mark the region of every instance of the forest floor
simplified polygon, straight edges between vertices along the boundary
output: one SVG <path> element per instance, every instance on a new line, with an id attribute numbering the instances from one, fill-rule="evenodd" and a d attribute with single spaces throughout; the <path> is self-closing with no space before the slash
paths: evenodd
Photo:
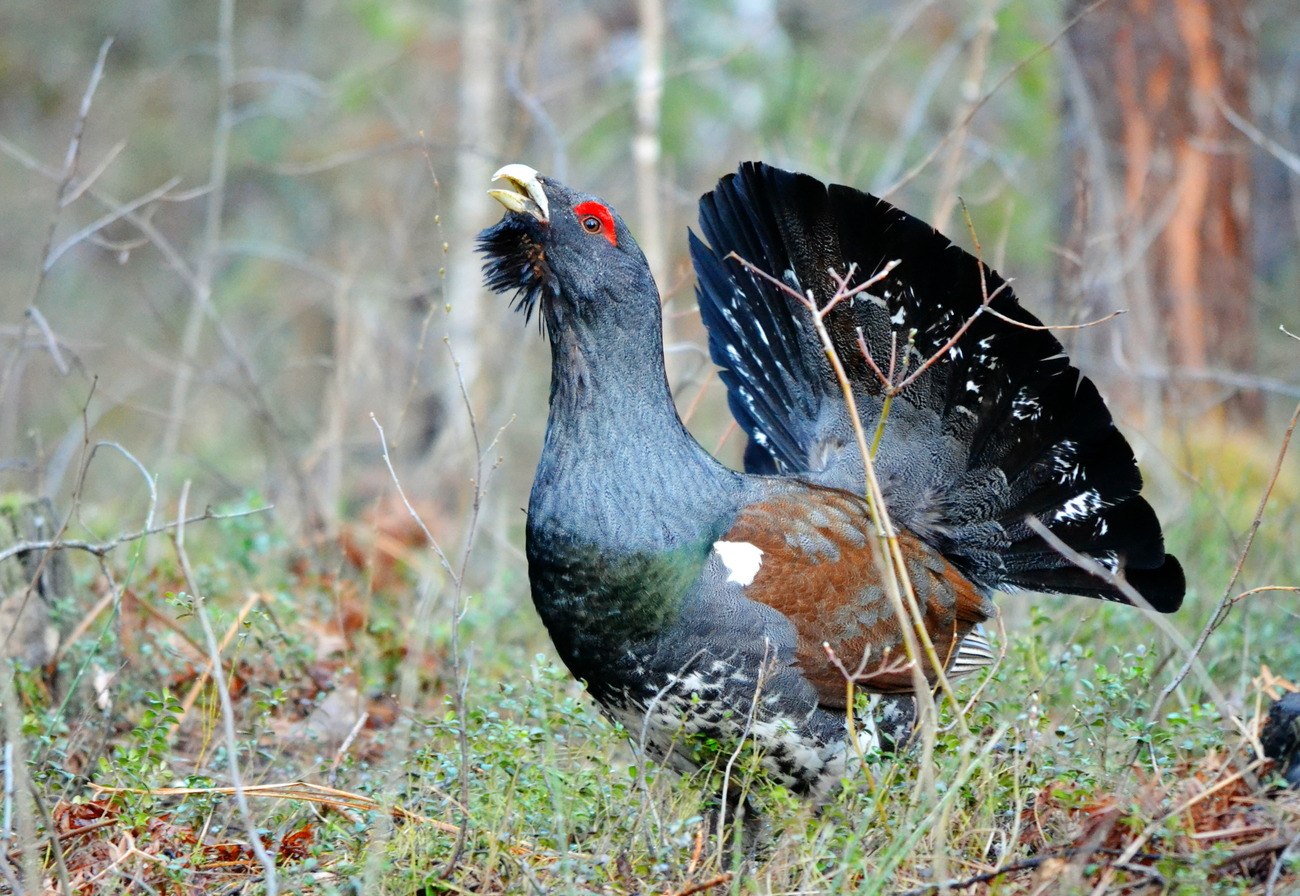
<path id="1" fill-rule="evenodd" d="M 38 879 L 49 893 L 747 893 L 1300 893 L 1300 792 L 1281 788 L 1257 741 L 1261 717 L 1271 700 L 1300 683 L 1295 592 L 1272 583 L 1298 581 L 1296 476 L 1271 479 L 1275 458 L 1203 460 L 1198 495 L 1171 526 L 1170 539 L 1192 572 L 1189 602 L 1170 628 L 1126 607 L 1059 598 L 1005 597 L 1001 660 L 987 677 L 958 682 L 959 709 L 944 702 L 934 739 L 897 758 L 871 757 L 820 813 L 779 789 L 752 782 L 766 813 L 766 845 L 748 866 L 730 868 L 705 822 L 697 786 L 638 762 L 623 731 L 608 723 L 556 660 L 528 603 L 522 565 L 489 593 L 462 591 L 404 505 L 394 500 L 363 515 L 326 543 L 295 544 L 251 501 L 187 525 L 178 550 L 175 530 L 117 543 L 94 563 L 77 562 L 74 594 L 55 609 L 63 636 L 56 658 L 18 674 L 5 717 L 14 760 L 25 759 L 30 782 L 6 780 L 5 830 L 29 835 L 6 840 L 2 889 Z M 1195 654 L 1192 641 L 1226 596 L 1230 615 Z M 213 642 L 221 655 L 220 689 L 210 675 Z"/>

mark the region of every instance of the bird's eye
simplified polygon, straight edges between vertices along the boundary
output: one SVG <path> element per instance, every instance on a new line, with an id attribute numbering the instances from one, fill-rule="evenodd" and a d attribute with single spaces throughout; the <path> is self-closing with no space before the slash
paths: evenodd
<path id="1" fill-rule="evenodd" d="M 573 212 L 578 218 L 580 225 L 588 234 L 602 234 L 612 246 L 617 246 L 617 236 L 613 215 L 609 208 L 597 201 L 590 200 L 581 203 L 573 208 Z"/>

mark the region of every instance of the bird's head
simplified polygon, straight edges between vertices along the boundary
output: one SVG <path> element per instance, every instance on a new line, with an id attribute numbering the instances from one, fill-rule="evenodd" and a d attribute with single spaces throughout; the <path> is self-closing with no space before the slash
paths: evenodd
<path id="1" fill-rule="evenodd" d="M 501 168 L 492 179 L 504 185 L 488 193 L 508 210 L 502 221 L 480 233 L 477 245 L 485 257 L 484 274 L 489 289 L 514 296 L 516 308 L 529 317 L 540 303 L 545 325 L 554 326 L 568 320 L 571 315 L 590 321 L 619 317 L 618 309 L 645 302 L 645 294 L 652 296 L 657 310 L 657 294 L 645 258 L 623 221 L 610 205 L 593 195 L 578 193 L 525 165 L 513 164 Z"/>

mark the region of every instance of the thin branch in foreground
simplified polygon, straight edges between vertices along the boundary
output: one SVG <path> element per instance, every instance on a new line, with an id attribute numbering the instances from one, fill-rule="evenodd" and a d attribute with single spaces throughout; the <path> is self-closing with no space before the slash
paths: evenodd
<path id="1" fill-rule="evenodd" d="M 1064 542 L 1034 515 L 1025 516 L 1025 523 L 1046 542 L 1048 546 L 1078 568 L 1095 576 L 1120 592 L 1133 606 L 1148 610 L 1148 618 L 1188 657 L 1186 669 L 1197 671 L 1198 678 L 1223 718 L 1232 721 L 1246 737 L 1251 736 L 1243 723 L 1234 716 L 1228 699 L 1197 659 L 1197 648 L 1190 644 L 1179 630 L 1168 621 L 1164 615 L 1154 611 L 1149 602 L 1122 576 L 1108 569 L 1093 558 L 1076 551 Z M 1148 716 L 1148 722 L 1156 718 L 1161 701 L 1157 699 Z"/>
<path id="2" fill-rule="evenodd" d="M 1235 602 L 1233 592 L 1262 522 L 1264 513 L 1280 474 L 1291 440 L 1300 421 L 1300 404 L 1297 404 L 1282 440 L 1272 472 L 1262 495 L 1248 532 L 1246 540 L 1217 608 L 1202 630 L 1183 665 L 1160 694 L 1152 706 L 1151 715 L 1152 719 L 1163 704 L 1173 693 L 1189 673 L 1210 636 L 1225 620 Z"/>
<path id="3" fill-rule="evenodd" d="M 930 883 L 898 893 L 897 896 L 924 896 L 950 890 L 965 890 L 984 883 L 990 883 L 1003 876 L 1034 870 L 1047 863 L 1055 861 L 1085 859 L 1093 855 L 1119 856 L 1121 851 L 1110 848 L 1095 848 L 1083 846 L 1060 849 L 1042 855 L 1018 861 L 965 878 Z M 1220 868 L 1259 855 L 1282 850 L 1290 841 L 1283 837 L 1273 837 L 1246 846 L 1216 861 L 1213 867 Z M 1123 870 L 1143 870 L 1150 873 L 1151 869 L 1130 864 L 1134 859 L 1155 863 L 1169 861 L 1187 863 L 1186 857 L 1175 854 L 1163 854 L 1148 852 L 1139 852 L 1131 856 L 1129 862 L 1123 864 Z"/>
<path id="4" fill-rule="evenodd" d="M 1300 833 L 1297 833 L 1284 848 L 1275 860 L 1268 881 L 1265 896 L 1275 896 L 1277 884 L 1283 871 L 1297 855 L 1300 855 Z"/>
<path id="5" fill-rule="evenodd" d="M 221 672 L 220 667 L 210 663 L 200 670 L 180 704 L 180 709 L 166 731 L 167 738 L 170 743 L 205 686 L 209 678 L 213 678 Z M 263 596 L 261 592 L 254 591 L 245 602 L 231 622 L 217 647 L 217 656 L 221 655 L 241 630 L 248 615 L 257 604 L 261 602 Z"/>
<path id="6" fill-rule="evenodd" d="M 427 526 L 408 498 L 392 463 L 384 429 L 373 412 L 369 415 L 378 433 L 381 450 L 381 455 L 399 497 L 408 513 L 418 526 L 435 553 L 441 566 L 455 584 L 459 584 L 458 576 L 440 543 Z"/>
<path id="7" fill-rule="evenodd" d="M 79 243 L 91 237 L 99 231 L 118 220 L 132 214 L 142 207 L 154 201 L 164 199 L 173 188 L 180 184 L 182 179 L 178 176 L 174 176 L 152 190 L 143 194 L 126 204 L 105 214 L 81 228 L 51 249 L 43 263 L 43 272 L 48 273 L 62 256 Z"/>
<path id="8" fill-rule="evenodd" d="M 496 468 L 494 464 L 485 474 L 484 467 L 484 451 L 478 430 L 477 421 L 461 366 L 448 338 L 443 338 L 466 414 L 475 452 L 475 472 L 472 502 L 458 574 L 453 595 L 450 640 L 453 679 L 455 686 L 453 693 L 453 707 L 457 716 L 457 741 L 460 758 L 458 781 L 460 791 L 461 823 L 451 855 L 444 864 L 441 873 L 444 880 L 449 879 L 459 865 L 467 845 L 471 822 L 469 765 L 470 755 L 467 727 L 467 705 L 468 671 L 461 638 L 461 625 L 466 609 L 464 582 L 478 531 L 482 500 L 487 478 Z"/>
<path id="9" fill-rule="evenodd" d="M 1072 849 L 1060 852 L 1054 852 L 1013 863 L 962 879 L 956 879 L 930 883 L 919 887 L 901 892 L 897 896 L 925 896 L 946 891 L 963 890 L 985 883 L 990 883 L 1004 876 L 1036 869 L 1046 863 L 1072 857 L 1077 851 Z"/>
<path id="10" fill-rule="evenodd" d="M 101 159 L 69 192 L 62 202 L 63 207 L 67 207 L 85 195 L 116 160 L 128 145 L 128 141 L 124 139 L 115 144 L 107 150 Z M 107 239 L 104 244 L 108 244 Z"/>
<path id="11" fill-rule="evenodd" d="M 51 249 L 60 211 L 68 204 L 77 170 L 85 128 L 96 91 L 103 78 L 108 53 L 113 43 L 113 38 L 109 37 L 102 42 L 92 72 L 81 100 L 71 136 L 66 150 L 61 181 L 58 189 L 56 210 L 49 223 L 40 276 L 35 289 L 39 290 L 51 265 Z M 35 294 L 31 303 L 35 305 Z"/>
<path id="12" fill-rule="evenodd" d="M 1244 599 L 1259 593 L 1274 592 L 1280 592 L 1300 594 L 1300 586 L 1265 585 L 1253 588 L 1232 597 L 1230 603 L 1234 605 Z"/>
<path id="13" fill-rule="evenodd" d="M 43 261 L 31 290 L 28 307 L 34 309 L 37 304 L 48 273 L 44 261 L 49 255 L 65 200 L 68 196 L 76 174 L 85 126 L 93 101 L 94 96 L 103 77 L 108 53 L 114 41 L 110 36 L 102 42 L 82 99 L 65 154 L 63 168 L 58 174 L 59 182 L 54 207 L 47 225 L 45 239 L 41 251 Z M 18 368 L 23 352 L 19 350 L 11 353 L 0 373 L 0 395 L 4 395 L 11 380 Z M 29 314 L 20 327 L 16 343 L 20 350 L 26 341 L 29 323 L 34 321 Z"/>
<path id="14" fill-rule="evenodd" d="M 59 838 L 51 835 L 57 827 L 44 799 L 40 788 L 35 782 L 29 781 L 28 791 L 34 806 L 39 813 L 46 832 L 45 840 L 49 843 L 50 852 L 53 856 L 55 865 L 55 875 L 59 883 L 58 891 L 65 896 L 73 896 L 74 892 L 70 881 L 70 877 L 63 849 Z"/>
<path id="15" fill-rule="evenodd" d="M 1107 322 L 1125 313 L 1127 309 L 1118 309 L 1098 318 L 1078 324 L 1043 324 L 1035 325 L 1013 319 L 990 307 L 986 312 L 1012 325 L 1031 331 L 1063 331 L 1087 329 Z"/>
<path id="16" fill-rule="evenodd" d="M 853 388 L 825 323 L 825 317 L 843 300 L 861 293 L 886 279 L 902 260 L 892 259 L 861 284 L 851 287 L 848 282 L 857 267 L 852 265 L 843 277 L 833 270 L 827 272 L 837 286 L 836 293 L 819 309 L 810 290 L 806 296 L 732 251 L 727 257 L 738 262 L 747 270 L 763 278 L 807 309 L 841 391 L 864 467 L 865 493 L 869 513 L 885 550 L 885 557 L 877 557 L 877 567 L 894 612 L 899 620 L 907 660 L 911 662 L 915 688 L 922 719 L 937 728 L 937 713 L 920 658 L 923 654 L 935 673 L 937 685 L 960 715 L 962 705 L 953 692 L 928 632 L 920 608 L 874 466 L 872 450 L 868 446 Z M 916 375 L 940 357 L 973 322 L 974 314 L 953 339 L 931 358 Z M 886 393 L 888 398 L 914 381 L 914 376 L 905 378 Z M 932 748 L 931 738 L 926 737 L 926 751 Z M 985 296 L 985 304 L 993 297 Z"/>
<path id="17" fill-rule="evenodd" d="M 875 476 L 873 462 L 851 384 L 825 324 L 825 317 L 846 295 L 847 277 L 837 279 L 840 287 L 824 307 L 819 308 L 810 294 L 806 296 L 732 251 L 727 257 L 738 262 L 749 271 L 768 281 L 806 308 L 810 313 L 815 328 L 844 398 L 857 445 L 864 464 L 865 492 L 873 522 L 881 539 L 897 539 Z M 905 589 L 911 597 L 913 605 L 911 614 L 901 601 L 893 608 L 900 619 L 912 620 L 919 633 L 902 624 L 908 659 L 913 663 L 919 692 L 927 690 L 921 664 L 917 661 L 921 653 L 920 645 L 912 640 L 913 636 L 925 637 L 924 626 L 910 585 Z M 901 563 L 896 569 L 891 562 L 893 552 L 887 549 L 887 557 L 877 560 L 883 580 L 890 586 L 885 589 L 891 598 L 902 595 L 896 574 L 906 580 L 906 567 Z M 851 292 L 858 293 L 884 280 L 900 262 L 895 259 Z"/>
<path id="18" fill-rule="evenodd" d="M 1293 399 L 1300 398 L 1300 385 L 1275 377 L 1262 376 L 1230 370 L 1210 368 L 1189 368 L 1152 365 L 1133 365 L 1126 359 L 1121 359 L 1121 367 L 1124 372 L 1138 378 L 1168 384 L 1192 382 L 1203 382 L 1234 390 L 1246 389 L 1269 393 Z M 1282 329 L 1289 336 L 1300 341 L 1300 336 L 1296 336 Z"/>
<path id="19" fill-rule="evenodd" d="M 757 719 L 762 693 L 768 678 L 775 667 L 776 661 L 773 643 L 764 636 L 764 652 L 754 684 L 754 690 L 747 713 L 745 725 L 736 741 L 736 747 L 731 752 L 723 770 L 721 793 L 734 794 L 732 783 L 736 764 L 740 759 Z M 728 798 L 719 800 L 716 834 L 720 864 L 726 854 L 725 830 L 727 819 Z M 745 794 L 735 800 L 736 818 L 732 821 L 742 821 L 749 795 Z M 749 784 L 741 785 L 742 792 L 748 790 Z M 737 832 L 743 839 L 743 833 Z"/>
<path id="20" fill-rule="evenodd" d="M 409 500 L 393 465 L 383 428 L 372 412 L 371 418 L 380 436 L 382 455 L 392 482 L 407 512 L 423 533 L 453 585 L 450 646 L 454 687 L 452 694 L 453 706 L 457 719 L 458 746 L 461 760 L 459 774 L 461 820 L 455 845 L 441 872 L 444 879 L 449 878 L 459 863 L 467 844 L 471 818 L 468 806 L 470 798 L 470 749 L 468 740 L 466 691 L 468 686 L 468 668 L 461 638 L 461 625 L 466 609 L 465 580 L 478 531 L 483 497 L 487 481 L 500 463 L 500 459 L 489 467 L 485 466 L 484 455 L 498 443 L 505 426 L 484 447 L 479 433 L 477 421 L 459 361 L 449 342 L 444 339 L 467 417 L 475 454 L 474 488 L 466 534 L 458 569 L 454 569 L 444 550 Z M 416 614 L 417 621 L 427 614 L 426 595 L 422 595 Z M 403 697 L 407 695 L 409 681 L 403 680 Z"/>
<path id="21" fill-rule="evenodd" d="M 78 550 L 102 558 L 119 546 L 151 535 L 169 531 L 194 523 L 210 520 L 234 519 L 272 510 L 273 506 L 259 507 L 228 513 L 215 513 L 209 507 L 203 513 L 166 523 L 146 527 L 137 531 L 102 542 L 68 539 L 33 540 L 14 543 L 0 551 L 0 562 L 24 552 L 57 549 Z"/>
<path id="22" fill-rule="evenodd" d="M 195 614 L 198 618 L 209 650 L 212 672 L 212 680 L 219 696 L 229 772 L 238 809 L 245 826 L 251 849 L 264 871 L 263 881 L 267 896 L 278 896 L 278 880 L 275 862 L 263 843 L 244 790 L 240 767 L 238 737 L 235 730 L 233 705 L 223 672 L 220 649 L 207 612 L 205 599 L 198 588 L 184 545 L 185 523 L 185 508 L 191 481 L 185 480 L 178 502 L 177 524 L 172 538 L 178 562 L 194 602 Z"/>
<path id="23" fill-rule="evenodd" d="M 1137 836 L 1133 838 L 1114 862 L 1104 870 L 1098 883 L 1092 891 L 1091 896 L 1104 896 L 1110 883 L 1114 879 L 1115 868 L 1129 865 L 1144 846 L 1166 822 L 1183 814 L 1194 805 L 1204 800 L 1261 767 L 1268 760 L 1258 759 L 1245 767 L 1224 778 L 1202 791 L 1195 793 L 1170 810 L 1150 822 Z"/>
<path id="24" fill-rule="evenodd" d="M 3 711 L 2 725 L 4 738 L 0 759 L 3 763 L 3 792 L 0 801 L 0 872 L 14 894 L 33 892 L 40 886 L 42 868 L 36 850 L 22 848 L 27 844 L 36 842 L 35 803 L 27 798 L 30 780 L 25 738 L 22 728 L 23 716 L 17 695 L 16 678 L 7 659 L 0 671 L 0 707 Z M 20 870 L 22 878 L 21 884 L 18 875 Z"/>
<path id="25" fill-rule="evenodd" d="M 233 46 L 234 20 L 234 0 L 219 0 L 217 30 L 214 51 L 217 73 L 217 106 L 206 185 L 207 191 L 202 234 L 195 266 L 195 278 L 181 338 L 180 354 L 172 387 L 169 412 L 162 432 L 160 458 L 167 463 L 175 456 L 189 403 L 189 396 L 206 308 L 210 303 L 218 261 L 226 196 L 230 142 L 235 120 L 234 109 L 235 68 Z"/>

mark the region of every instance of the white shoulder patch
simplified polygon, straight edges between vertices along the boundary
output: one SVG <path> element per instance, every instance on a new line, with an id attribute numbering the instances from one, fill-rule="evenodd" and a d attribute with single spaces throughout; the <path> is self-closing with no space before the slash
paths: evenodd
<path id="1" fill-rule="evenodd" d="M 727 581 L 747 586 L 753 582 L 762 564 L 763 550 L 748 542 L 732 542 L 719 540 L 713 543 L 713 549 L 729 572 Z"/>

